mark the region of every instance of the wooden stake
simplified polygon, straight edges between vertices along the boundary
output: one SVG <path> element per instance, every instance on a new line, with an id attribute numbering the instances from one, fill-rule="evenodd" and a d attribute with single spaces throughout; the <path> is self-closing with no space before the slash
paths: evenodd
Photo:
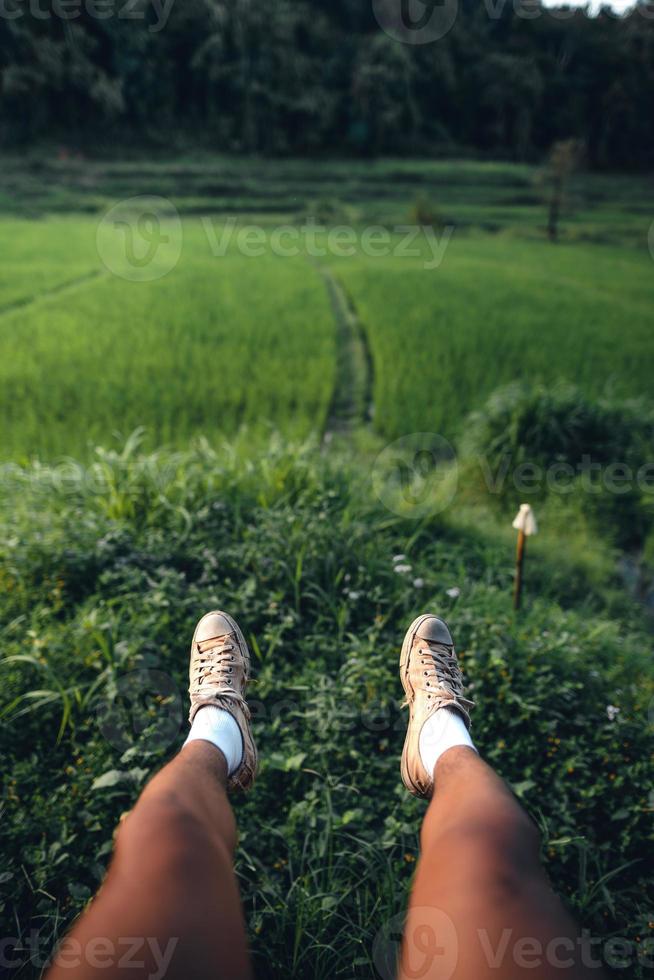
<path id="1" fill-rule="evenodd" d="M 527 536 L 537 533 L 537 526 L 533 512 L 529 504 L 522 504 L 512 526 L 518 530 L 513 605 L 514 609 L 518 610 L 521 606 L 524 560 L 525 562 Z"/>
<path id="2" fill-rule="evenodd" d="M 526 533 L 521 529 L 518 533 L 516 559 L 516 567 L 514 587 L 514 598 L 513 605 L 515 610 L 519 610 L 521 603 L 522 586 L 523 576 L 523 569 L 526 546 Z"/>

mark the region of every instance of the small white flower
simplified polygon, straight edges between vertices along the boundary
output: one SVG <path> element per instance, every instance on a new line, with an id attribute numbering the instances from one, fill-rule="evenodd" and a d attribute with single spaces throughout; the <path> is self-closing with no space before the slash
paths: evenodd
<path id="1" fill-rule="evenodd" d="M 454 586 L 446 590 L 446 594 L 451 598 L 458 598 L 462 592 L 459 587 Z"/>
<path id="2" fill-rule="evenodd" d="M 406 561 L 406 555 L 404 554 L 398 554 L 393 556 L 393 563 L 397 564 L 398 563 Z"/>
<path id="3" fill-rule="evenodd" d="M 610 721 L 614 721 L 617 716 L 620 712 L 620 708 L 616 706 L 609 704 L 606 709 L 607 716 Z"/>
<path id="4" fill-rule="evenodd" d="M 394 571 L 399 574 L 405 575 L 410 573 L 412 569 L 410 564 L 395 564 Z"/>
<path id="5" fill-rule="evenodd" d="M 424 584 L 424 579 L 418 577 L 413 580 L 413 585 L 416 589 L 420 589 L 423 588 Z"/>
<path id="6" fill-rule="evenodd" d="M 351 590 L 347 592 L 347 596 L 350 600 L 354 602 L 357 601 L 360 597 L 361 593 L 353 590 Z"/>

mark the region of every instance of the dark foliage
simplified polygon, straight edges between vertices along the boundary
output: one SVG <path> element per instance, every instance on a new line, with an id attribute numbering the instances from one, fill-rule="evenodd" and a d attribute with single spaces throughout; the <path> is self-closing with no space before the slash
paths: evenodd
<path id="1" fill-rule="evenodd" d="M 46 0 L 39 4 L 8 0 L 0 25 L 0 134 L 5 145 L 47 138 L 61 141 L 68 151 L 85 150 L 99 140 L 170 145 L 197 143 L 215 150 L 272 154 L 333 152 L 359 154 L 469 151 L 527 161 L 541 156 L 553 142 L 573 138 L 585 144 L 591 166 L 643 168 L 654 161 L 654 121 L 650 101 L 654 83 L 654 6 L 647 0 L 621 18 L 606 10 L 592 17 L 584 10 L 542 8 L 537 0 L 528 4 L 461 0 L 453 27 L 434 43 L 410 45 L 394 40 L 379 27 L 370 4 L 362 6 L 353 0 L 258 4 L 245 0 L 141 0 L 127 5 L 125 0 Z"/>

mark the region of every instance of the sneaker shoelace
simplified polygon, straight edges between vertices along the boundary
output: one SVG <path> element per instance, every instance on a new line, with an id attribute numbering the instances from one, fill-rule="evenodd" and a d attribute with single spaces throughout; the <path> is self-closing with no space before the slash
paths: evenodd
<path id="1" fill-rule="evenodd" d="M 425 645 L 418 648 L 418 653 L 425 678 L 425 686 L 435 689 L 427 694 L 427 698 L 442 696 L 442 692 L 446 692 L 466 706 L 472 707 L 474 703 L 463 696 L 463 680 L 459 664 L 453 649 L 441 644 L 425 641 Z"/>
<path id="2" fill-rule="evenodd" d="M 197 649 L 198 670 L 198 685 L 206 686 L 210 684 L 212 690 L 217 690 L 219 694 L 236 699 L 244 703 L 242 695 L 234 690 L 230 690 L 233 686 L 233 677 L 235 657 L 234 653 L 237 648 L 234 642 L 228 636 L 204 650 Z"/>

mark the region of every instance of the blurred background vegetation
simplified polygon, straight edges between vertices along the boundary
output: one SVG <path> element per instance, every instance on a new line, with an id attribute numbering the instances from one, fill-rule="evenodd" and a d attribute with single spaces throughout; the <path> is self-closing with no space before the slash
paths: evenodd
<path id="1" fill-rule="evenodd" d="M 443 154 L 476 155 L 518 161 L 538 161 L 555 141 L 573 138 L 583 142 L 590 167 L 643 169 L 654 163 L 654 118 L 650 108 L 654 83 L 654 5 L 643 0 L 622 17 L 605 8 L 591 18 L 585 9 L 543 7 L 537 2 L 481 4 L 474 0 L 460 0 L 454 27 L 434 45 L 401 45 L 380 30 L 371 5 L 352 0 L 283 0 L 267 5 L 244 0 L 187 0 L 156 5 L 149 0 L 109 0 L 95 17 L 95 3 L 67 4 L 59 17 L 57 0 L 43 0 L 35 17 L 21 0 L 6 0 L 7 16 L 0 17 L 0 68 L 2 75 L 0 134 L 3 146 L 25 147 L 35 141 L 61 141 L 61 153 L 119 154 L 144 144 L 168 153 L 190 145 L 223 152 L 307 155 L 333 153 L 363 156 Z"/>

